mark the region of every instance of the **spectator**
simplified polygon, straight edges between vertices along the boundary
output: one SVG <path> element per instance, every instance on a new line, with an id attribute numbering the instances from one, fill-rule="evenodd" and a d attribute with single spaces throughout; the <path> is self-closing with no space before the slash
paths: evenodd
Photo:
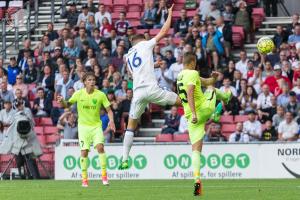
<path id="1" fill-rule="evenodd" d="M 265 81 L 267 77 L 275 75 L 274 74 L 274 73 L 271 62 L 270 61 L 266 61 L 264 65 L 264 70 L 262 72 L 262 80 Z"/>
<path id="2" fill-rule="evenodd" d="M 104 17 L 101 24 L 100 29 L 100 36 L 105 38 L 109 38 L 111 36 L 111 32 L 113 28 L 113 27 L 109 22 L 107 17 Z"/>
<path id="3" fill-rule="evenodd" d="M 210 11 L 206 17 L 204 18 L 207 20 L 214 21 L 218 19 L 219 17 L 220 19 L 221 14 L 220 10 L 217 9 L 217 3 L 216 1 L 212 1 L 210 5 Z M 204 17 L 203 15 L 202 18 Z"/>
<path id="4" fill-rule="evenodd" d="M 233 79 L 230 78 L 230 73 L 228 77 L 227 73 L 226 75 L 227 71 L 224 72 L 224 76 L 225 78 L 229 78 L 229 80 L 230 80 L 232 84 L 231 84 L 236 90 L 238 94 L 241 94 L 243 92 L 245 93 L 246 92 L 245 88 L 246 90 L 247 81 L 244 79 L 242 79 L 242 76 L 240 71 L 238 70 L 231 69 L 232 70 L 235 70 L 230 72 L 232 73 L 233 72 Z M 229 63 L 229 69 L 233 67 L 234 67 L 234 65 L 230 63 L 233 63 L 233 61 L 230 61 Z M 242 86 L 243 83 L 243 88 Z"/>
<path id="5" fill-rule="evenodd" d="M 130 110 L 131 103 L 133 95 L 133 93 L 132 89 L 127 89 L 126 94 L 126 99 L 125 99 L 120 103 L 119 108 L 121 116 L 122 116 L 127 113 L 128 114 Z M 128 120 L 128 116 L 126 120 L 125 118 L 126 122 Z"/>
<path id="6" fill-rule="evenodd" d="M 169 115 L 165 118 L 165 122 L 163 126 L 162 127 L 162 134 L 173 134 L 177 131 L 178 131 L 180 121 L 180 117 L 181 117 L 178 113 L 177 107 L 176 106 L 172 106 L 171 110 L 171 114 Z"/>
<path id="7" fill-rule="evenodd" d="M 14 114 L 15 114 L 20 111 L 23 111 L 26 116 L 31 120 L 34 121 L 32 113 L 30 109 L 24 106 L 25 105 L 23 101 L 22 100 L 18 100 L 20 101 L 17 101 L 15 105 L 16 109 Z"/>
<path id="8" fill-rule="evenodd" d="M 100 113 L 100 117 L 102 122 L 102 128 L 103 134 L 105 137 L 105 143 L 107 143 L 111 142 L 111 138 L 112 138 L 111 132 L 109 124 L 109 119 L 107 114 L 104 109 L 101 109 Z"/>
<path id="9" fill-rule="evenodd" d="M 15 57 L 11 57 L 10 60 L 10 65 L 8 65 L 7 69 L 8 83 L 12 85 L 14 85 L 16 81 L 16 76 L 21 73 L 21 69 L 17 66 L 16 59 Z"/>
<path id="10" fill-rule="evenodd" d="M 286 108 L 287 111 L 292 113 L 294 117 L 297 115 L 300 109 L 300 104 L 297 100 L 297 97 L 295 92 L 294 91 L 290 91 L 289 94 L 289 101 L 285 108 Z"/>
<path id="11" fill-rule="evenodd" d="M 271 99 L 273 97 L 273 93 L 272 95 L 269 90 L 269 86 L 266 84 L 264 84 L 262 88 L 262 92 L 263 93 L 259 94 L 257 101 L 257 106 L 258 114 L 260 119 L 265 119 L 269 117 L 269 113 L 272 106 Z"/>
<path id="12" fill-rule="evenodd" d="M 128 82 L 127 80 L 123 80 L 121 85 L 121 89 L 116 90 L 115 92 L 115 96 L 118 102 L 121 102 L 127 98 L 126 95 L 127 97 Z"/>
<path id="13" fill-rule="evenodd" d="M 19 89 L 22 91 L 22 94 L 24 98 L 27 98 L 28 96 L 28 85 L 23 83 L 23 78 L 22 74 L 18 74 L 20 75 L 17 75 L 16 80 L 16 82 L 14 86 L 13 87 L 13 92 L 14 94 L 16 90 Z"/>
<path id="14" fill-rule="evenodd" d="M 275 129 L 272 125 L 272 121 L 268 120 L 267 122 L 266 120 L 265 126 L 266 124 L 266 128 L 263 130 L 262 134 L 261 141 L 277 141 L 278 137 L 277 133 Z"/>
<path id="15" fill-rule="evenodd" d="M 24 55 L 24 51 L 27 50 L 29 50 L 30 54 L 29 58 L 30 57 L 34 57 L 34 52 L 31 48 L 31 40 L 29 39 L 25 39 L 23 43 L 23 49 L 20 49 L 18 53 L 17 62 L 18 63 L 20 62 Z"/>
<path id="16" fill-rule="evenodd" d="M 296 83 L 292 90 L 293 91 L 296 93 L 297 97 L 300 96 L 300 76 L 299 76 L 296 81 Z"/>
<path id="17" fill-rule="evenodd" d="M 276 28 L 276 32 L 274 36 L 273 35 L 273 40 L 275 45 L 277 49 L 279 49 L 282 43 L 286 43 L 288 40 L 288 35 L 281 25 L 278 25 Z"/>
<path id="18" fill-rule="evenodd" d="M 285 107 L 288 105 L 289 101 L 289 89 L 288 85 L 284 84 L 283 84 L 282 88 L 282 92 L 277 98 L 277 104 L 282 106 Z"/>
<path id="19" fill-rule="evenodd" d="M 122 76 L 121 76 L 120 72 L 114 72 L 113 75 L 113 79 L 111 83 L 110 84 L 112 88 L 114 91 L 120 89 L 121 89 L 122 80 Z"/>
<path id="20" fill-rule="evenodd" d="M 111 62 L 111 63 L 116 69 L 116 70 L 120 72 L 124 64 L 124 52 L 125 54 L 124 47 L 120 45 L 119 45 L 116 50 L 116 52 L 114 52 Z"/>
<path id="21" fill-rule="evenodd" d="M 93 15 L 90 15 L 88 18 L 87 22 L 86 23 L 85 27 L 87 31 L 87 35 L 90 37 L 92 37 L 92 33 L 95 28 L 96 28 L 96 24 L 95 19 Z"/>
<path id="22" fill-rule="evenodd" d="M 285 116 L 285 120 L 280 123 L 278 129 L 278 133 L 279 139 L 277 140 L 282 141 L 296 141 L 298 138 L 298 134 L 299 128 L 298 124 L 294 121 L 293 114 L 290 112 L 286 112 Z"/>
<path id="23" fill-rule="evenodd" d="M 242 96 L 241 105 L 242 110 L 246 112 L 251 111 L 249 110 L 254 110 L 256 109 L 257 99 L 257 95 L 253 87 L 251 86 L 247 86 L 246 93 L 246 94 Z"/>
<path id="24" fill-rule="evenodd" d="M 23 94 L 21 89 L 16 89 L 15 92 L 15 98 L 12 105 L 13 105 L 13 109 L 17 109 L 16 106 L 17 101 L 21 101 L 22 100 L 24 104 L 24 107 L 31 108 L 31 106 L 28 100 L 27 101 L 27 97 L 23 97 Z"/>
<path id="25" fill-rule="evenodd" d="M 284 61 L 280 64 L 282 64 L 282 76 L 288 77 L 287 78 L 291 81 L 289 82 L 293 82 L 293 78 L 295 73 L 291 68 L 291 63 L 288 61 Z"/>
<path id="26" fill-rule="evenodd" d="M 55 78 L 51 70 L 51 67 L 48 65 L 46 65 L 43 70 L 43 72 L 41 76 L 40 77 L 39 82 L 40 86 L 44 87 L 46 90 L 47 91 L 49 90 L 54 91 L 54 86 Z"/>
<path id="27" fill-rule="evenodd" d="M 260 140 L 262 134 L 261 130 L 261 124 L 256 118 L 256 112 L 253 110 L 248 112 L 248 120 L 244 122 L 243 126 L 244 128 L 245 133 L 247 133 L 249 135 L 250 139 L 250 141 L 256 141 Z"/>
<path id="28" fill-rule="evenodd" d="M 294 34 L 290 35 L 288 39 L 288 43 L 291 44 L 295 45 L 296 43 L 300 42 L 300 24 L 296 24 L 294 30 Z"/>
<path id="29" fill-rule="evenodd" d="M 76 47 L 80 50 L 84 49 L 83 48 L 83 45 L 84 41 L 87 41 L 89 46 L 90 47 L 97 51 L 98 51 L 99 48 L 98 47 L 96 43 L 92 38 L 87 36 L 86 34 L 86 30 L 85 27 L 83 27 L 79 29 L 79 36 L 75 38 L 74 42 L 75 46 Z"/>
<path id="30" fill-rule="evenodd" d="M 204 141 L 207 142 L 226 142 L 227 140 L 225 136 L 223 134 L 222 136 L 221 130 L 221 126 L 220 124 L 212 123 L 209 126 L 209 127 L 204 137 Z"/>
<path id="31" fill-rule="evenodd" d="M 183 114 L 180 118 L 179 127 L 177 132 L 174 132 L 174 134 L 188 134 L 188 122 L 184 115 Z"/>
<path id="32" fill-rule="evenodd" d="M 83 88 L 84 88 L 84 84 L 82 79 L 84 74 L 86 73 L 83 71 L 81 71 L 79 75 L 80 75 L 80 79 L 79 80 L 75 82 L 73 86 L 75 91 L 77 91 Z"/>
<path id="33" fill-rule="evenodd" d="M 234 21 L 234 17 L 232 3 L 231 1 L 226 1 L 225 5 L 225 9 L 222 13 L 222 16 L 224 19 L 225 24 L 232 25 L 233 21 Z"/>
<path id="34" fill-rule="evenodd" d="M 94 0 L 87 0 L 87 5 L 89 12 L 96 13 L 97 12 L 97 8 L 94 6 L 93 1 Z"/>
<path id="35" fill-rule="evenodd" d="M 23 57 L 20 61 L 18 65 L 19 69 L 24 72 L 27 68 L 28 70 L 28 62 L 27 62 L 30 57 L 30 51 L 26 49 L 22 52 L 24 53 Z"/>
<path id="36" fill-rule="evenodd" d="M 247 77 L 247 65 L 248 61 L 247 56 L 247 52 L 245 50 L 241 50 L 240 53 L 240 59 L 236 64 L 236 69 L 240 71 L 242 73 L 242 77 L 245 78 Z"/>
<path id="37" fill-rule="evenodd" d="M 175 36 L 180 37 L 185 37 L 185 36 L 188 32 L 189 25 L 189 21 L 187 17 L 187 13 L 186 9 L 182 8 L 184 9 L 181 9 L 180 13 L 180 17 L 176 22 L 175 27 L 174 25 Z"/>
<path id="38" fill-rule="evenodd" d="M 283 51 L 281 55 L 279 54 L 278 53 L 276 48 L 273 48 L 273 51 L 267 55 L 266 56 L 265 60 L 266 62 L 268 61 L 272 64 L 270 65 L 275 67 L 276 63 L 279 63 L 280 61 L 280 57 L 283 57 L 285 60 L 285 56 L 286 56 L 284 52 Z"/>
<path id="39" fill-rule="evenodd" d="M 239 123 L 236 124 L 236 131 L 229 136 L 229 138 L 228 142 L 235 143 L 235 142 L 242 143 L 248 143 L 250 139 L 249 140 L 249 136 L 248 134 L 244 132 L 243 128 L 243 124 L 239 122 Z"/>
<path id="40" fill-rule="evenodd" d="M 277 106 L 277 111 L 275 115 L 273 115 L 272 120 L 272 124 L 276 131 L 278 131 L 279 124 L 284 120 L 285 111 L 284 107 L 280 106 Z"/>
<path id="41" fill-rule="evenodd" d="M 0 99 L 2 99 L 5 101 L 3 102 L 8 101 L 13 102 L 14 99 L 14 95 L 12 91 L 10 90 L 8 90 L 8 88 L 7 81 L 3 80 L 1 84 Z"/>
<path id="42" fill-rule="evenodd" d="M 48 51 L 46 51 L 42 53 L 43 61 L 42 59 L 39 65 L 42 70 L 45 65 L 49 65 L 53 71 L 56 71 L 57 70 L 57 66 L 61 61 L 63 62 L 64 60 L 62 58 L 57 60 L 57 62 L 56 64 L 52 58 L 51 59 L 50 52 Z"/>
<path id="43" fill-rule="evenodd" d="M 160 87 L 170 91 L 172 91 L 172 86 L 173 82 L 172 81 L 172 77 L 169 77 L 170 75 L 169 71 L 167 67 L 167 62 L 164 60 L 162 60 L 159 65 L 159 68 L 155 68 L 154 71 L 156 78 Z"/>
<path id="44" fill-rule="evenodd" d="M 74 40 L 73 38 L 69 38 L 67 41 L 67 47 L 64 48 L 63 52 L 63 56 L 68 59 L 70 67 L 71 65 L 75 65 L 75 61 L 77 57 L 78 57 L 80 52 L 78 47 L 74 46 Z"/>
<path id="45" fill-rule="evenodd" d="M 176 63 L 174 63 L 170 66 L 169 71 L 169 76 L 172 80 L 175 83 L 177 79 L 178 74 L 183 70 L 183 58 L 182 54 L 179 54 L 176 59 Z"/>
<path id="46" fill-rule="evenodd" d="M 261 86 L 263 83 L 262 72 L 261 68 L 256 68 L 255 70 L 254 68 L 254 73 L 252 77 L 249 77 L 248 81 L 248 85 L 249 85 L 253 86 L 256 92 L 259 93 L 261 92 Z M 249 76 L 249 73 L 248 74 Z"/>
<path id="47" fill-rule="evenodd" d="M 204 21 L 206 20 L 206 15 L 207 17 L 210 11 L 211 1 L 209 0 L 201 0 L 199 4 L 199 8 L 196 10 L 198 11 L 200 16 L 202 16 L 201 20 Z"/>
<path id="48" fill-rule="evenodd" d="M 278 82 L 283 83 L 284 83 L 288 84 L 289 88 L 292 88 L 292 85 L 290 81 L 287 77 L 280 75 L 282 74 L 281 67 L 279 65 L 275 65 L 274 68 L 274 72 L 275 70 L 274 76 L 267 77 L 264 83 L 268 85 L 270 89 L 271 92 L 276 96 L 278 96 L 282 91 L 280 87 Z"/>
<path id="49" fill-rule="evenodd" d="M 243 27 L 246 37 L 246 41 L 249 42 L 250 42 L 250 38 L 251 24 L 251 19 L 250 14 L 247 10 L 246 6 L 247 6 L 245 1 L 239 1 L 238 6 L 239 4 L 239 9 L 236 14 L 235 19 L 234 25 L 240 26 L 244 26 Z"/>
<path id="50" fill-rule="evenodd" d="M 78 20 L 79 14 L 79 13 L 76 8 L 76 2 L 75 4 L 74 2 L 70 4 L 70 8 L 67 12 L 65 8 L 62 11 L 61 17 L 63 18 L 67 18 L 67 23 L 72 27 L 76 26 Z"/>
<path id="51" fill-rule="evenodd" d="M 157 15 L 156 18 L 156 22 L 154 26 L 155 29 L 157 29 L 161 28 L 166 21 L 168 14 L 168 9 L 166 4 L 166 0 L 160 0 L 159 3 L 158 8 L 156 14 Z"/>
<path id="52" fill-rule="evenodd" d="M 92 38 L 97 45 L 99 45 L 102 39 L 100 36 L 100 30 L 97 28 L 96 27 L 93 31 L 93 33 Z"/>
<path id="53" fill-rule="evenodd" d="M 52 41 L 53 41 L 59 38 L 59 36 L 57 32 L 57 31 L 54 30 L 54 24 L 52 23 L 48 23 L 47 27 L 47 31 L 46 32 L 51 42 Z"/>
<path id="54" fill-rule="evenodd" d="M 167 50 L 165 55 L 165 59 L 164 59 L 167 63 L 167 68 L 169 69 L 172 64 L 176 62 L 176 60 L 174 56 L 173 57 L 173 52 L 171 50 Z"/>
<path id="55" fill-rule="evenodd" d="M 63 139 L 78 139 L 78 133 L 77 120 L 77 116 L 73 113 L 69 111 L 65 112 L 59 117 L 59 118 L 57 126 L 58 129 L 63 131 Z"/>
<path id="56" fill-rule="evenodd" d="M 126 20 L 126 13 L 124 12 L 120 12 L 119 18 L 120 19 L 115 22 L 115 27 L 117 35 L 117 36 L 124 37 L 126 36 L 127 30 L 130 26 L 129 21 Z"/>
<path id="57" fill-rule="evenodd" d="M 111 63 L 111 59 L 109 49 L 105 47 L 102 51 L 100 56 L 97 58 L 99 59 L 97 59 L 100 66 L 103 72 L 106 73 L 108 69 L 108 65 Z"/>
<path id="58" fill-rule="evenodd" d="M 223 86 L 219 89 L 223 92 L 225 92 L 229 90 L 231 91 L 233 96 L 237 97 L 237 93 L 236 89 L 232 86 L 231 87 L 231 82 L 229 78 L 224 78 L 223 81 Z"/>
<path id="59" fill-rule="evenodd" d="M 0 120 L 2 123 L 4 127 L 4 137 L 6 137 L 6 129 L 11 125 L 15 111 L 15 110 L 12 109 L 12 102 L 10 101 L 4 100 L 4 107 L 0 112 Z"/>
<path id="60" fill-rule="evenodd" d="M 92 16 L 90 15 L 94 16 L 94 13 L 90 12 L 89 12 L 87 4 L 83 4 L 82 7 L 82 12 L 83 13 L 79 14 L 77 24 L 77 26 L 79 26 L 81 22 L 85 22 L 85 24 L 88 20 L 89 16 Z"/>
<path id="61" fill-rule="evenodd" d="M 161 47 L 160 53 L 164 56 L 166 56 L 167 52 L 167 51 L 171 51 L 174 52 L 175 46 L 172 41 L 172 37 L 165 37 L 164 40 L 164 45 L 165 46 Z"/>
<path id="62" fill-rule="evenodd" d="M 72 87 L 73 87 L 74 83 L 72 79 L 71 79 L 69 75 L 70 75 L 69 71 L 68 70 L 64 70 L 63 75 L 63 77 L 59 80 L 58 81 L 56 85 L 56 90 L 57 94 L 59 94 L 65 99 L 69 98 L 69 96 L 67 94 L 68 89 Z"/>
<path id="63" fill-rule="evenodd" d="M 155 24 L 156 20 L 156 15 L 157 9 L 155 8 L 155 4 L 154 0 L 150 0 L 145 2 L 145 7 L 144 14 L 141 19 L 141 27 L 145 29 L 152 29 L 154 24 Z"/>
<path id="64" fill-rule="evenodd" d="M 292 15 L 292 23 L 290 24 L 288 24 L 287 29 L 287 31 L 289 35 L 293 34 L 295 26 L 299 23 L 299 15 L 300 14 L 296 13 Z"/>
<path id="65" fill-rule="evenodd" d="M 105 16 L 108 20 L 109 24 L 112 24 L 112 21 L 111 14 L 105 10 L 105 8 L 104 4 L 99 4 L 98 10 L 100 11 L 96 12 L 95 16 L 95 20 L 97 25 L 97 27 L 101 27 L 103 20 L 103 19 Z"/>
<path id="66" fill-rule="evenodd" d="M 47 52 L 52 53 L 54 51 L 54 47 L 50 40 L 48 35 L 44 35 L 42 38 L 42 40 L 38 45 L 37 50 L 38 48 L 38 54 L 41 55 L 43 54 L 41 53 Z"/>
<path id="67" fill-rule="evenodd" d="M 42 88 L 38 88 L 37 91 L 37 97 L 34 101 L 33 110 L 32 108 L 33 114 L 37 117 L 48 117 L 50 114 L 52 107 L 52 100 L 50 95 L 46 95 L 44 89 Z"/>

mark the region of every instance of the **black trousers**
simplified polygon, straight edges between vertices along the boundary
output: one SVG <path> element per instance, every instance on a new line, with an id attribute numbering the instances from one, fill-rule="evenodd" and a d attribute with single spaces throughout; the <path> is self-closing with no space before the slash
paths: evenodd
<path id="1" fill-rule="evenodd" d="M 35 159 L 33 157 L 32 159 L 32 154 L 30 154 L 22 155 L 20 152 L 19 154 L 15 156 L 16 161 L 19 173 L 24 179 L 25 175 L 22 175 L 21 172 L 21 167 L 23 166 L 26 170 L 29 178 L 38 179 L 40 178 L 40 176 L 37 164 Z"/>
<path id="2" fill-rule="evenodd" d="M 277 6 L 277 0 L 264 0 L 264 5 L 266 13 L 266 14 L 268 17 L 271 16 L 271 9 L 272 11 L 272 16 L 275 17 L 278 15 Z M 272 5 L 272 10 L 271 8 Z"/>

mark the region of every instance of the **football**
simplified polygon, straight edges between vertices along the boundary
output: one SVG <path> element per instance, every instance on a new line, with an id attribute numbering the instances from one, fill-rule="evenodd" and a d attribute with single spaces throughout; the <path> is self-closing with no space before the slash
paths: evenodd
<path id="1" fill-rule="evenodd" d="M 259 52 L 259 53 L 264 54 L 270 53 L 273 49 L 275 47 L 274 43 L 272 39 L 268 37 L 263 37 L 259 39 L 257 43 L 257 48 Z"/>

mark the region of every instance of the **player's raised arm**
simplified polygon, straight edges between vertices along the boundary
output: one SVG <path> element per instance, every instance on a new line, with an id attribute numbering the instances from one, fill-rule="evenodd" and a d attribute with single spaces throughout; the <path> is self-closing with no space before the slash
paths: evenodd
<path id="1" fill-rule="evenodd" d="M 64 100 L 63 96 L 59 95 L 57 97 L 57 102 L 64 108 L 68 108 L 72 105 L 70 103 Z"/>
<path id="2" fill-rule="evenodd" d="M 160 31 L 155 37 L 156 42 L 159 42 L 168 32 L 171 26 L 172 16 L 172 12 L 174 4 L 172 4 L 172 5 L 168 10 L 168 16 L 166 21 Z"/>

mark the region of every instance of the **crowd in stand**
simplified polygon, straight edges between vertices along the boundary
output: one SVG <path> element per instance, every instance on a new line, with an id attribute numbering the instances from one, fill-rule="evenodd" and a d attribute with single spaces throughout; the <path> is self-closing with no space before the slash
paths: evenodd
<path id="1" fill-rule="evenodd" d="M 233 97 L 229 104 L 224 107 L 224 115 L 248 115 L 248 121 L 237 124 L 235 132 L 227 138 L 221 134 L 221 124 L 211 124 L 207 130 L 206 141 L 227 141 L 233 142 L 264 141 L 294 141 L 299 138 L 300 110 L 300 29 L 298 13 L 292 16 L 292 23 L 285 27 L 278 25 L 273 39 L 276 47 L 271 54 L 263 55 L 256 52 L 250 60 L 245 50 L 241 50 L 238 61 L 233 59 L 231 49 L 231 25 L 242 25 L 247 36 L 245 42 L 254 42 L 253 37 L 254 29 L 250 15 L 252 7 L 258 5 L 249 5 L 244 1 L 222 1 L 202 0 L 195 16 L 187 18 L 187 9 L 181 8 L 180 17 L 174 20 L 173 27 L 174 32 L 163 40 L 163 44 L 157 44 L 154 49 L 155 71 L 159 86 L 167 90 L 176 91 L 176 79 L 178 74 L 183 68 L 182 60 L 184 52 L 194 52 L 197 57 L 197 69 L 203 77 L 208 77 L 212 71 L 217 70 L 220 74 L 215 86 L 223 91 L 231 90 Z M 118 20 L 113 21 L 111 12 L 102 4 L 96 7 L 92 0 L 87 0 L 88 3 L 81 6 L 81 11 L 77 10 L 78 5 L 74 2 L 69 4 L 68 9 L 64 9 L 60 16 L 67 19 L 65 26 L 62 30 L 55 30 L 54 25 L 50 23 L 39 44 L 32 48 L 30 39 L 24 40 L 24 48 L 19 51 L 18 57 L 11 57 L 8 67 L 3 65 L 4 60 L 0 59 L 0 81 L 1 85 L 0 96 L 0 135 L 10 123 L 12 114 L 21 103 L 35 117 L 51 117 L 53 124 L 63 131 L 65 138 L 73 139 L 77 137 L 76 116 L 76 107 L 66 110 L 54 103 L 58 94 L 67 99 L 76 91 L 84 87 L 81 77 L 86 71 L 93 71 L 96 75 L 98 89 L 106 93 L 112 106 L 117 129 L 121 129 L 124 117 L 129 111 L 132 94 L 132 81 L 131 76 L 127 71 L 123 57 L 131 46 L 130 40 L 137 29 L 143 29 L 146 40 L 151 37 L 149 29 L 160 28 L 166 20 L 168 8 L 172 1 L 160 0 L 145 0 L 145 8 L 138 27 L 133 27 L 126 17 L 126 12 L 120 12 Z M 162 128 L 162 133 L 181 134 L 187 132 L 186 119 L 178 114 L 176 107 L 172 107 L 170 115 L 166 116 L 165 124 Z M 121 135 L 115 135 L 109 130 L 107 113 L 100 111 L 107 143 Z M 28 87 L 35 83 L 36 87 Z M 179 42 L 175 44 L 174 37 Z M 262 123 L 265 128 L 261 129 Z"/>

